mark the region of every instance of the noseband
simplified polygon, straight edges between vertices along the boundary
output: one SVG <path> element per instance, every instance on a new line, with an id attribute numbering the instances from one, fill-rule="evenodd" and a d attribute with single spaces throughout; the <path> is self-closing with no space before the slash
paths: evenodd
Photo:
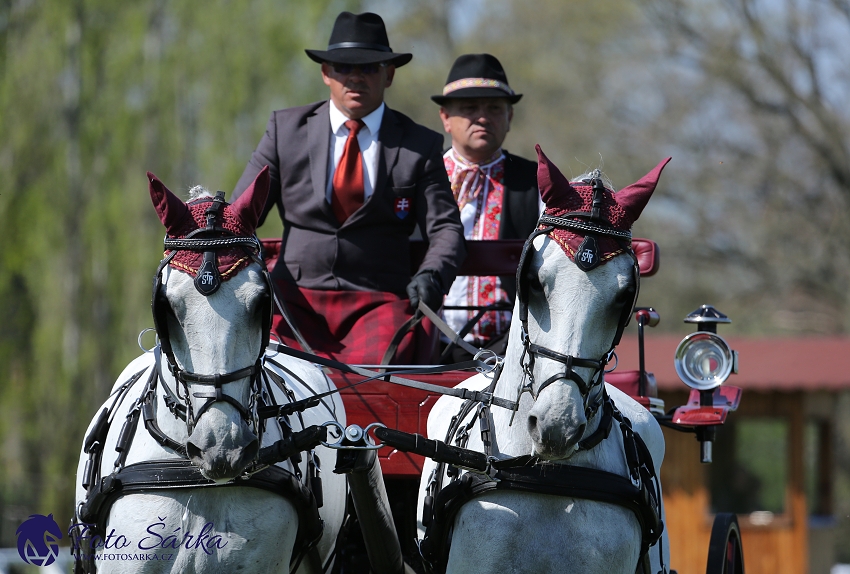
<path id="1" fill-rule="evenodd" d="M 561 216 L 541 215 L 538 223 L 540 227 L 530 235 L 523 248 L 517 271 L 517 294 L 523 351 L 520 361 L 528 382 L 521 387 L 520 393 L 529 392 L 535 401 L 546 387 L 559 380 L 571 380 L 576 384 L 582 397 L 586 416 L 590 417 L 600 407 L 602 394 L 598 394 L 592 405 L 588 404 L 591 391 L 603 382 L 605 365 L 614 357 L 614 349 L 619 344 L 622 334 L 630 319 L 638 294 L 640 274 L 637 259 L 631 247 L 631 232 L 615 229 L 600 215 L 604 186 L 599 178 L 594 177 L 591 182 L 593 197 L 591 212 L 571 212 Z M 567 229 L 584 235 L 584 239 L 575 254 L 575 264 L 586 273 L 601 264 L 596 237 L 601 235 L 614 238 L 620 245 L 621 249 L 632 258 L 633 296 L 630 304 L 624 304 L 618 323 L 617 330 L 608 351 L 598 360 L 567 355 L 532 342 L 528 332 L 528 300 L 529 296 L 528 275 L 534 239 L 541 235 L 548 235 L 557 228 Z M 565 371 L 552 375 L 535 388 L 534 365 L 537 356 L 563 363 Z M 573 368 L 591 368 L 593 372 L 589 380 L 582 378 Z"/>
<path id="2" fill-rule="evenodd" d="M 269 341 L 272 317 L 271 297 L 273 286 L 267 269 L 261 255 L 261 245 L 256 236 L 240 236 L 220 226 L 221 212 L 226 205 L 223 192 L 218 192 L 214 198 L 204 198 L 197 201 L 211 203 L 205 212 L 206 226 L 195 230 L 179 240 L 165 236 L 163 247 L 171 252 L 160 263 L 154 279 L 152 306 L 155 329 L 172 375 L 183 387 L 183 394 L 177 388 L 177 395 L 185 404 L 185 418 L 190 435 L 199 418 L 216 402 L 227 402 L 237 409 L 242 419 L 258 432 L 257 398 L 260 391 L 259 376 L 262 370 L 262 359 Z M 194 280 L 195 289 L 207 298 L 217 291 L 222 281 L 218 268 L 218 250 L 241 247 L 249 257 L 261 267 L 267 291 L 263 311 L 263 337 L 258 356 L 253 364 L 229 373 L 215 374 L 203 374 L 191 373 L 178 365 L 171 346 L 166 315 L 170 307 L 163 291 L 163 271 L 179 251 L 194 251 L 203 253 L 203 261 Z M 252 397 L 248 408 L 236 399 L 222 392 L 222 385 L 251 376 Z M 214 390 L 210 392 L 195 392 L 191 396 L 208 399 L 194 414 L 187 384 L 213 385 Z M 175 415 L 183 410 L 173 409 Z"/>

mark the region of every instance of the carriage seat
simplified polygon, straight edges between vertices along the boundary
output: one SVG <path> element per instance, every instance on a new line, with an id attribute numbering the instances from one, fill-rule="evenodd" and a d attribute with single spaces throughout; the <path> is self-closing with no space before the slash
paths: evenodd
<path id="1" fill-rule="evenodd" d="M 635 397 L 639 396 L 639 386 L 640 370 L 625 370 L 623 371 L 616 371 L 604 374 L 604 381 L 608 383 L 629 395 Z M 653 373 L 646 372 L 647 380 L 646 396 L 653 397 L 657 397 L 657 386 L 655 377 Z"/>
<path id="2" fill-rule="evenodd" d="M 606 373 L 603 380 L 630 396 L 637 402 L 647 408 L 651 413 L 661 415 L 665 414 L 665 402 L 657 397 L 657 386 L 654 374 L 649 372 L 646 373 L 646 379 L 647 386 L 645 395 L 639 395 L 639 386 L 640 370 L 625 370 Z"/>

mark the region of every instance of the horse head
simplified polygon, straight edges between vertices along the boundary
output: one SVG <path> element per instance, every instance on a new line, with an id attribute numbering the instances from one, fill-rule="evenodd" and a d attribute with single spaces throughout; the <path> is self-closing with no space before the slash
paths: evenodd
<path id="1" fill-rule="evenodd" d="M 630 316 L 637 296 L 639 271 L 630 243 L 630 228 L 646 205 L 669 158 L 663 161 L 639 181 L 615 193 L 597 171 L 569 182 L 537 146 L 539 159 L 538 178 L 542 198 L 547 206 L 539 228 L 527 246 L 518 271 L 517 303 L 522 342 L 524 387 L 535 398 L 526 420 L 534 454 L 543 459 L 554 460 L 569 458 L 578 448 L 583 438 L 595 430 L 589 427 L 602 400 L 604 368 Z"/>
<path id="2" fill-rule="evenodd" d="M 257 414 L 261 360 L 269 336 L 272 294 L 267 272 L 259 256 L 260 247 L 254 233 L 268 195 L 269 175 L 266 167 L 246 191 L 232 204 L 225 203 L 221 191 L 215 198 L 205 190 L 185 204 L 152 174 L 148 173 L 150 193 L 155 208 L 166 230 L 165 255 L 156 276 L 152 301 L 155 325 L 163 354 L 176 381 L 178 396 L 185 401 L 186 435 L 185 446 L 187 455 L 206 477 L 215 480 L 228 480 L 238 475 L 255 459 L 259 449 L 261 427 Z"/>

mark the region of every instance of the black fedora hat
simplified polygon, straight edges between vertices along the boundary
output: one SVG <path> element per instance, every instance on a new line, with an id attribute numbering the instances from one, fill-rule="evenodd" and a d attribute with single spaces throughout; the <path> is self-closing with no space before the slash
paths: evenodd
<path id="1" fill-rule="evenodd" d="M 517 94 L 510 88 L 503 68 L 498 59 L 489 54 L 465 54 L 457 58 L 450 71 L 442 94 L 430 97 L 433 101 L 441 105 L 453 99 L 466 98 L 505 98 L 512 104 L 521 100 L 522 94 Z"/>
<path id="2" fill-rule="evenodd" d="M 304 50 L 311 59 L 319 63 L 326 62 L 357 65 L 387 62 L 399 67 L 409 62 L 412 58 L 412 53 L 394 53 L 390 47 L 384 23 L 379 15 L 372 13 L 354 14 L 350 12 L 341 12 L 337 18 L 331 33 L 327 50 Z"/>

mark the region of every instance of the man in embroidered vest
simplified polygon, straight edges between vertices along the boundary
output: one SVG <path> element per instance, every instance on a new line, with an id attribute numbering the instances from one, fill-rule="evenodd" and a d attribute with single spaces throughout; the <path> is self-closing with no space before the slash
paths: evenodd
<path id="1" fill-rule="evenodd" d="M 266 164 L 270 167 L 271 188 L 260 224 L 275 205 L 284 224 L 281 254 L 271 274 L 306 341 L 316 352 L 352 363 L 378 363 L 397 328 L 409 318 L 420 300 L 437 309 L 465 255 L 463 231 L 442 162 L 443 137 L 384 105 L 384 92 L 393 82 L 395 70 L 412 60 L 411 54 L 392 52 L 382 18 L 375 14 L 342 12 L 334 24 L 327 50 L 306 50 L 307 55 L 321 66 L 322 79 L 329 89 L 330 100 L 273 112 L 264 134 L 233 193 L 237 198 Z M 417 225 L 429 246 L 419 269 L 411 270 L 408 239 Z M 414 342 L 408 336 L 399 347 L 396 362 L 411 361 Z M 273 327 L 286 343 L 295 345 L 292 332 L 278 316 Z"/>
<path id="2" fill-rule="evenodd" d="M 541 206 L 537 182 L 537 164 L 507 152 L 502 145 L 509 130 L 513 114 L 513 106 L 522 96 L 510 88 L 504 71 L 498 59 L 488 54 L 469 54 L 458 57 L 451 69 L 442 94 L 431 97 L 440 107 L 440 115 L 445 131 L 451 136 L 452 146 L 443 156 L 453 195 L 459 206 L 466 239 L 481 240 L 510 239 L 525 239 L 535 229 Z M 504 354 L 513 301 L 516 290 L 515 277 L 457 277 L 444 301 L 446 306 L 485 306 L 501 304 L 502 310 L 487 312 L 464 339 L 478 346 L 490 348 L 499 354 Z M 446 322 L 458 333 L 477 312 L 473 310 L 444 310 Z M 455 348 L 451 354 L 455 361 L 469 357 L 465 351 Z"/>

